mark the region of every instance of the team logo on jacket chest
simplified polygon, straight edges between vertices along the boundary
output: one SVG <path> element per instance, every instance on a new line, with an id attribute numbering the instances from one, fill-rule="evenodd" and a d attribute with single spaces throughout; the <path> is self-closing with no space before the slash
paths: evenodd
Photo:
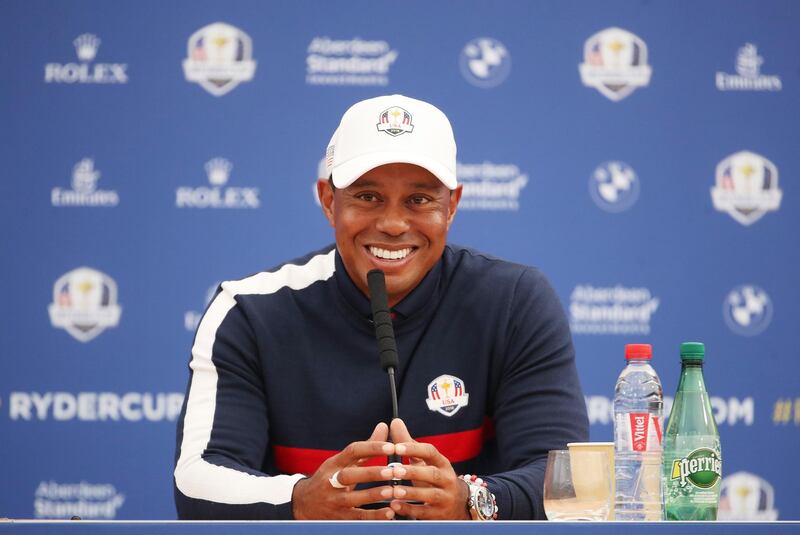
<path id="1" fill-rule="evenodd" d="M 449 417 L 457 413 L 459 409 L 468 405 L 469 394 L 466 393 L 466 389 L 464 381 L 452 375 L 441 375 L 429 383 L 427 390 L 427 398 L 426 402 L 429 409 Z"/>

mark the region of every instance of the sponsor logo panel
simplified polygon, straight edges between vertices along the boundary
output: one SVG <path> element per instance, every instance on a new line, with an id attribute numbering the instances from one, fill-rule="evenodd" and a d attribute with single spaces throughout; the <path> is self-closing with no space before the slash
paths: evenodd
<path id="1" fill-rule="evenodd" d="M 633 206 L 638 199 L 640 191 L 640 183 L 637 175 L 631 166 L 624 162 L 618 161 L 609 161 L 601 164 L 595 169 L 589 181 L 589 190 L 592 199 L 598 207 L 605 211 L 615 213 L 627 210 Z"/>
<path id="2" fill-rule="evenodd" d="M 756 222 L 769 211 L 776 211 L 780 208 L 782 193 L 778 185 L 778 169 L 772 162 L 760 155 L 749 151 L 740 151 L 725 158 L 717 165 L 715 184 L 711 189 L 711 196 L 714 208 L 719 211 L 727 213 L 735 220 L 743 225 L 748 226 Z"/>
<path id="3" fill-rule="evenodd" d="M 737 52 L 735 65 L 736 75 L 720 71 L 716 72 L 715 81 L 718 91 L 742 91 L 773 92 L 782 90 L 782 81 L 780 77 L 775 75 L 765 75 L 761 73 L 761 66 L 765 60 L 758 53 L 757 45 L 751 43 L 745 43 Z"/>
<path id="4" fill-rule="evenodd" d="M 189 186 L 181 186 L 176 189 L 176 208 L 221 209 L 256 209 L 260 207 L 259 189 L 255 187 L 225 187 L 230 178 L 233 167 L 232 163 L 225 158 L 217 157 L 208 161 L 204 166 L 210 186 L 193 187 Z"/>
<path id="5" fill-rule="evenodd" d="M 97 183 L 101 175 L 100 171 L 96 169 L 93 158 L 83 158 L 73 167 L 71 189 L 56 187 L 51 190 L 51 204 L 55 207 L 113 207 L 118 205 L 120 200 L 118 193 L 113 190 L 102 190 L 97 188 Z"/>
<path id="6" fill-rule="evenodd" d="M 645 42 L 635 34 L 621 28 L 613 27 L 601 31 L 590 37 L 584 44 L 584 62 L 578 66 L 583 85 L 597 89 L 604 96 L 615 102 L 622 100 L 638 88 L 648 86 L 653 69 L 648 65 L 648 51 Z"/>
<path id="7" fill-rule="evenodd" d="M 739 286 L 731 290 L 727 295 L 723 304 L 723 314 L 726 324 L 734 333 L 744 336 L 754 336 L 762 333 L 770 324 L 773 313 L 773 307 L 770 297 L 764 290 L 757 286 L 748 284 Z"/>
<path id="8" fill-rule="evenodd" d="M 516 165 L 508 163 L 495 163 L 488 161 L 480 163 L 457 163 L 457 174 L 459 181 L 463 186 L 462 198 L 459 204 L 459 210 L 512 211 L 518 211 L 520 207 L 520 194 L 529 182 L 529 177 Z"/>
<path id="9" fill-rule="evenodd" d="M 389 84 L 389 76 L 391 68 L 399 54 L 397 50 L 392 48 L 387 41 L 379 40 L 363 40 L 357 37 L 352 39 L 338 40 L 323 35 L 313 38 L 307 49 L 306 66 L 306 84 L 322 86 L 385 86 Z"/>
<path id="10" fill-rule="evenodd" d="M 589 334 L 604 335 L 635 334 L 648 335 L 651 330 L 651 318 L 659 307 L 660 299 L 654 296 L 649 289 L 642 287 L 627 287 L 620 285 L 609 287 L 596 287 L 589 284 L 577 285 L 571 294 L 569 311 L 571 331 L 575 334 Z"/>
<path id="11" fill-rule="evenodd" d="M 48 308 L 52 327 L 64 329 L 77 340 L 85 343 L 91 341 L 106 329 L 118 326 L 122 310 L 117 301 L 117 286 L 115 280 L 104 273 L 89 267 L 80 267 L 64 274 L 55 283 L 53 291 L 53 301 Z"/>
<path id="12" fill-rule="evenodd" d="M 66 519 L 76 516 L 83 520 L 111 520 L 116 518 L 119 509 L 125 502 L 125 495 L 116 489 L 115 485 L 108 483 L 93 483 L 82 481 L 75 483 L 65 483 L 49 480 L 40 482 L 34 494 L 33 510 L 35 518 L 47 518 Z"/>
<path id="13" fill-rule="evenodd" d="M 493 88 L 503 83 L 509 76 L 511 69 L 511 56 L 504 44 L 494 38 L 486 37 L 481 37 L 469 41 L 462 49 L 459 59 L 459 66 L 463 77 L 472 85 L 482 88 Z"/>
<path id="14" fill-rule="evenodd" d="M 44 82 L 50 84 L 126 84 L 128 80 L 127 69 L 129 65 L 122 63 L 94 63 L 102 40 L 96 35 L 89 33 L 85 33 L 74 39 L 73 44 L 79 62 L 59 63 L 46 63 L 44 70 Z"/>
<path id="15" fill-rule="evenodd" d="M 199 29 L 189 38 L 187 48 L 187 57 L 183 62 L 183 71 L 187 81 L 197 83 L 212 95 L 219 97 L 229 93 L 241 83 L 252 80 L 256 69 L 256 61 L 252 59 L 252 41 L 248 34 L 236 27 L 222 22 L 216 22 Z"/>

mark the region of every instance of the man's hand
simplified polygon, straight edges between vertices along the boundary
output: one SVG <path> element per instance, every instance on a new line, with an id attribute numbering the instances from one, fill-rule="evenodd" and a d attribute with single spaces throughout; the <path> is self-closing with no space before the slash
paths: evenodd
<path id="1" fill-rule="evenodd" d="M 388 507 L 372 510 L 358 509 L 361 505 L 389 499 L 393 496 L 392 486 L 381 486 L 363 490 L 354 490 L 355 484 L 383 481 L 393 478 L 393 470 L 385 466 L 365 467 L 361 465 L 370 458 L 394 454 L 395 446 L 388 442 L 388 426 L 384 423 L 379 423 L 367 441 L 350 443 L 344 450 L 323 462 L 311 478 L 301 480 L 295 485 L 292 497 L 294 519 L 303 520 L 321 519 L 360 520 L 392 520 L 396 513 Z M 346 488 L 334 488 L 329 480 L 338 471 L 337 480 Z"/>
<path id="2" fill-rule="evenodd" d="M 395 443 L 395 452 L 399 455 L 409 457 L 409 464 L 394 468 L 394 477 L 412 481 L 413 486 L 394 486 L 394 498 L 390 505 L 393 511 L 400 515 L 420 520 L 467 520 L 471 518 L 466 506 L 469 490 L 467 483 L 457 477 L 449 461 L 432 445 L 414 441 L 402 420 L 396 419 L 391 422 L 391 436 Z M 412 505 L 406 501 L 420 501 L 423 505 Z"/>

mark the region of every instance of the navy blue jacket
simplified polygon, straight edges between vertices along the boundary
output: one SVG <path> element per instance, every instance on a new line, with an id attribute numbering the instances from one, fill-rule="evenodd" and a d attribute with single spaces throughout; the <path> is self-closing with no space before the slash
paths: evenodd
<path id="1" fill-rule="evenodd" d="M 321 462 L 351 442 L 366 439 L 378 421 L 388 422 L 392 412 L 385 373 L 379 364 L 368 299 L 351 281 L 335 248 L 329 247 L 271 271 L 224 283 L 200 322 L 192 350 L 191 375 L 177 434 L 175 496 L 179 519 L 290 519 L 292 486 L 306 474 L 312 474 Z M 466 248 L 448 245 L 441 259 L 412 292 L 393 308 L 399 358 L 397 374 L 400 413 L 415 440 L 433 443 L 451 462 L 457 472 L 482 475 L 497 498 L 500 519 L 543 519 L 542 490 L 547 450 L 565 448 L 567 442 L 588 440 L 588 420 L 577 374 L 568 324 L 558 298 L 544 276 L 534 268 L 503 261 Z"/>

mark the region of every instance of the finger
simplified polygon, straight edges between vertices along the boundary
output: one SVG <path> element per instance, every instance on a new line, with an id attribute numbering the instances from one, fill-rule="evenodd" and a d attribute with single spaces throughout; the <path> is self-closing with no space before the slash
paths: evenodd
<path id="1" fill-rule="evenodd" d="M 332 502 L 337 508 L 343 509 L 357 507 L 361 507 L 367 504 L 371 504 L 383 502 L 388 506 L 388 502 L 393 499 L 393 488 L 387 484 L 383 486 L 375 487 L 359 490 L 339 492 L 335 495 Z"/>
<path id="2" fill-rule="evenodd" d="M 393 444 L 387 442 L 375 441 L 363 441 L 349 444 L 344 450 L 329 459 L 330 463 L 334 470 L 346 467 L 356 463 L 361 459 L 382 456 L 390 455 L 394 453 L 395 448 Z"/>
<path id="3" fill-rule="evenodd" d="M 351 486 L 361 483 L 384 481 L 391 480 L 394 476 L 393 469 L 386 466 L 374 466 L 366 467 L 353 466 L 340 469 L 337 479 L 342 485 Z"/>
<path id="4" fill-rule="evenodd" d="M 447 484 L 449 480 L 447 476 L 448 473 L 436 466 L 428 465 L 403 465 L 394 467 L 393 472 L 395 478 L 412 481 L 416 483 L 421 482 L 441 487 Z"/>
<path id="5" fill-rule="evenodd" d="M 403 442 L 395 445 L 395 450 L 398 455 L 416 458 L 430 464 L 443 468 L 451 466 L 449 460 L 445 457 L 432 445 L 427 443 L 413 442 Z"/>
<path id="6" fill-rule="evenodd" d="M 427 505 L 413 505 L 401 500 L 393 500 L 390 504 L 391 508 L 397 515 L 418 520 L 430 520 L 444 518 L 440 515 L 437 515 L 437 509 L 431 507 Z"/>
<path id="7" fill-rule="evenodd" d="M 392 520 L 396 515 L 395 511 L 388 507 L 377 509 L 362 509 L 358 508 L 344 509 L 340 510 L 340 513 L 337 515 L 340 520 L 351 520 L 374 521 Z"/>
<path id="8" fill-rule="evenodd" d="M 398 418 L 391 421 L 391 438 L 394 443 L 414 442 L 414 440 L 411 436 L 403 420 Z"/>
<path id="9" fill-rule="evenodd" d="M 388 442 L 389 432 L 389 427 L 383 422 L 379 422 L 376 426 L 371 435 L 368 439 L 368 441 Z"/>
<path id="10" fill-rule="evenodd" d="M 417 501 L 425 504 L 432 505 L 443 503 L 447 500 L 448 496 L 444 490 L 438 487 L 422 487 L 398 485 L 399 486 L 391 487 L 393 491 L 393 498 L 405 501 Z"/>

